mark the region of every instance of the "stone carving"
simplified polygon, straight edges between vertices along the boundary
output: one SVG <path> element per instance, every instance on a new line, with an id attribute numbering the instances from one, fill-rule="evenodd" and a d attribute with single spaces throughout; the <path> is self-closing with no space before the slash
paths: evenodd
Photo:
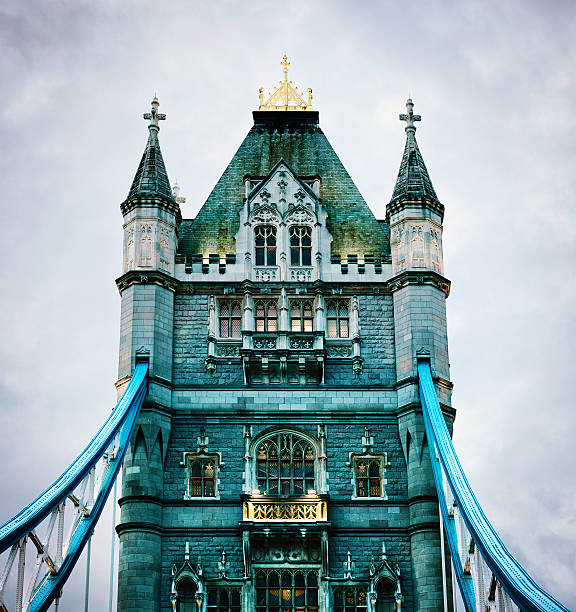
<path id="1" fill-rule="evenodd" d="M 312 281 L 312 274 L 313 268 L 295 267 L 297 268 L 290 268 L 290 280 L 298 282 L 307 282 Z"/>
<path id="2" fill-rule="evenodd" d="M 300 206 L 298 206 L 290 211 L 290 212 L 286 218 L 286 224 L 313 224 L 315 220 L 314 216 L 307 210 Z"/>
<path id="3" fill-rule="evenodd" d="M 253 338 L 253 347 L 256 349 L 275 349 L 277 345 L 277 338 L 273 337 L 269 337 L 265 338 Z"/>
<path id="4" fill-rule="evenodd" d="M 268 282 L 278 280 L 278 269 L 275 267 L 255 267 L 254 269 L 255 281 Z"/>
<path id="5" fill-rule="evenodd" d="M 253 223 L 278 223 L 280 219 L 277 213 L 272 209 L 267 206 L 260 206 L 256 208 L 251 216 L 250 221 Z"/>
<path id="6" fill-rule="evenodd" d="M 240 344 L 231 344 L 225 343 L 227 344 L 217 344 L 217 356 L 224 357 L 238 357 L 240 354 Z"/>
<path id="7" fill-rule="evenodd" d="M 327 349 L 326 347 L 328 357 L 352 357 L 352 345 L 327 344 Z"/>
<path id="8" fill-rule="evenodd" d="M 290 337 L 290 349 L 312 349 L 314 344 L 313 338 L 305 337 Z"/>
<path id="9" fill-rule="evenodd" d="M 140 227 L 139 252 L 138 263 L 139 267 L 150 267 L 153 265 L 152 256 L 152 224 L 144 224 Z"/>

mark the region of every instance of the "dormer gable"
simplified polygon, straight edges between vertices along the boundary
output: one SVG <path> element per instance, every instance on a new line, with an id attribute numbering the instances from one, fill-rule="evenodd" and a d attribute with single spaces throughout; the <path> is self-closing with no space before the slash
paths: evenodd
<path id="1" fill-rule="evenodd" d="M 308 211 L 308 215 L 314 217 L 310 221 L 315 223 L 321 203 L 320 198 L 310 185 L 299 177 L 285 160 L 281 158 L 266 177 L 259 180 L 252 177 L 247 178 L 247 210 L 249 219 L 263 211 L 275 211 L 283 221 L 297 209 Z M 312 180 L 313 184 L 319 185 L 319 178 Z"/>
<path id="2" fill-rule="evenodd" d="M 329 262 L 331 236 L 326 227 L 326 214 L 319 196 L 320 177 L 299 177 L 285 159 L 281 158 L 265 177 L 245 177 L 246 187 L 246 197 L 240 213 L 240 228 L 235 237 L 237 254 L 244 259 L 247 278 L 256 281 L 272 282 L 284 280 L 302 282 L 318 280 L 321 275 L 321 263 L 323 259 Z"/>

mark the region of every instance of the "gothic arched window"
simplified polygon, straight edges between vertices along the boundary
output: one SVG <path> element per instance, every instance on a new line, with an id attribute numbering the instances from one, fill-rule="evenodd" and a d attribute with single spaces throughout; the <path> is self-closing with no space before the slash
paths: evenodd
<path id="1" fill-rule="evenodd" d="M 328 338 L 349 338 L 349 302 L 344 300 L 329 300 L 326 302 L 327 312 L 327 316 L 326 314 Z"/>
<path id="2" fill-rule="evenodd" d="M 241 327 L 242 309 L 241 302 L 237 300 L 223 300 L 219 302 L 219 334 L 221 338 L 241 338 Z"/>
<path id="3" fill-rule="evenodd" d="M 286 496 L 306 494 L 309 490 L 316 490 L 315 477 L 316 450 L 310 441 L 295 433 L 280 432 L 266 438 L 257 444 L 256 451 L 256 476 L 258 489 L 265 495 L 281 495 Z"/>
<path id="4" fill-rule="evenodd" d="M 278 328 L 278 306 L 276 300 L 257 300 L 255 303 L 255 320 L 256 326 L 255 328 L 257 332 L 276 332 Z"/>
<path id="5" fill-rule="evenodd" d="M 277 231 L 275 226 L 271 225 L 260 225 L 255 227 L 255 256 L 257 266 L 269 265 L 276 265 L 276 248 L 277 244 L 276 235 Z"/>
<path id="6" fill-rule="evenodd" d="M 312 300 L 295 300 L 290 302 L 291 318 L 291 330 L 297 332 L 309 332 L 313 331 L 313 304 Z"/>
<path id="7" fill-rule="evenodd" d="M 197 610 L 196 600 L 197 584 L 192 580 L 187 578 L 178 583 L 178 603 L 177 608 L 178 612 L 196 612 Z"/>
<path id="8" fill-rule="evenodd" d="M 258 571 L 255 582 L 256 590 L 256 612 L 278 612 L 282 611 L 315 612 L 319 611 L 318 598 L 318 577 L 315 571 L 270 570 L 266 571 Z"/>
<path id="9" fill-rule="evenodd" d="M 312 229 L 308 226 L 291 226 L 289 229 L 290 240 L 291 264 L 293 266 L 311 266 L 312 239 Z"/>
<path id="10" fill-rule="evenodd" d="M 366 587 L 339 587 L 334 590 L 334 612 L 367 612 L 367 591 Z"/>

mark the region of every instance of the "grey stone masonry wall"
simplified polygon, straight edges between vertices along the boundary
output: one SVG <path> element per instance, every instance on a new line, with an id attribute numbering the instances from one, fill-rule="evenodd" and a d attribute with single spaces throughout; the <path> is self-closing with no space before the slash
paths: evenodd
<path id="1" fill-rule="evenodd" d="M 210 294 L 198 292 L 191 293 L 177 292 L 174 299 L 173 374 L 174 385 L 244 385 L 244 378 L 240 357 L 233 357 L 227 360 L 219 360 L 214 373 L 207 373 L 205 361 L 208 355 L 209 309 Z M 395 364 L 394 314 L 392 297 L 388 292 L 378 294 L 363 294 L 358 297 L 360 335 L 363 364 L 362 373 L 354 374 L 350 359 L 336 359 L 330 358 L 326 359 L 325 385 L 352 385 L 362 387 L 369 385 L 394 385 L 396 379 Z M 223 288 L 212 291 L 211 295 L 222 297 Z M 267 293 L 260 297 L 271 297 Z"/>
<path id="2" fill-rule="evenodd" d="M 162 568 L 160 610 L 169 610 L 170 587 L 170 568 L 183 562 L 186 542 L 190 543 L 191 562 L 201 563 L 206 581 L 217 580 L 220 554 L 225 549 L 229 562 L 228 577 L 235 580 L 243 578 L 242 541 L 242 510 L 241 495 L 245 492 L 244 425 L 252 424 L 252 440 L 255 444 L 259 436 L 277 427 L 302 432 L 317 441 L 318 425 L 325 425 L 328 481 L 329 561 L 329 577 L 334 580 L 344 580 L 344 563 L 350 550 L 354 571 L 354 579 L 368 585 L 370 558 L 379 559 L 384 541 L 389 559 L 400 568 L 405 610 L 413 610 L 413 571 L 410 561 L 410 509 L 408 503 L 406 464 L 395 414 L 396 394 L 394 390 L 380 388 L 335 390 L 291 389 L 260 389 L 228 390 L 206 387 L 202 389 L 176 389 L 173 399 L 172 429 L 164 466 L 162 506 Z M 182 460 L 185 452 L 195 451 L 200 430 L 205 429 L 210 453 L 220 453 L 222 464 L 218 480 L 218 499 L 184 499 L 187 475 Z M 365 427 L 369 427 L 374 443 L 371 453 L 387 455 L 384 475 L 386 496 L 381 499 L 355 500 L 350 453 L 362 453 Z M 295 538 L 299 533 L 297 526 L 293 526 Z"/>

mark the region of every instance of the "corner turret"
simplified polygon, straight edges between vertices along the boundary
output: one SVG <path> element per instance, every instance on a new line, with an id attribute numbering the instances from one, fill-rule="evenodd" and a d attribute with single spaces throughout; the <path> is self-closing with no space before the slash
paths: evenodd
<path id="1" fill-rule="evenodd" d="M 165 119 L 167 115 L 158 113 L 159 100 L 154 96 L 150 113 L 145 113 L 142 117 L 150 121 L 148 141 L 127 198 L 120 207 L 124 218 L 124 273 L 133 270 L 160 270 L 173 276 L 174 270 L 174 258 L 177 241 L 177 231 L 182 219 L 179 203 L 175 198 L 171 189 L 158 138 L 159 121 Z"/>
<path id="2" fill-rule="evenodd" d="M 414 115 L 412 99 L 408 99 L 406 105 L 407 113 L 399 115 L 399 119 L 406 122 L 406 143 L 394 191 L 386 212 L 388 223 L 390 227 L 393 273 L 396 274 L 404 270 L 417 269 L 426 269 L 443 274 L 442 241 L 442 224 L 444 213 L 444 207 L 438 199 L 415 137 L 415 122 L 421 120 L 421 115 Z"/>

